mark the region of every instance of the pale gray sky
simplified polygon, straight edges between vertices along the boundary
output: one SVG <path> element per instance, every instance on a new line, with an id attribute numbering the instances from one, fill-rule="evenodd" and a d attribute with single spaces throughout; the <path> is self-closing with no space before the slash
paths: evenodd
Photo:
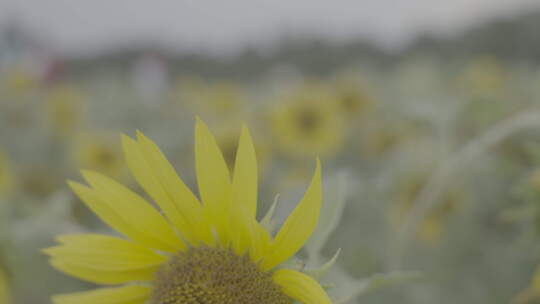
<path id="1" fill-rule="evenodd" d="M 534 7 L 540 7 L 540 0 L 340 0 L 328 1 L 306 0 L 86 0 L 0 0 L 0 26 L 9 20 L 17 19 L 31 29 L 38 30 L 47 35 L 56 49 L 70 53 L 85 53 L 108 48 L 131 41 L 156 41 L 179 50 L 202 50 L 214 53 L 229 53 L 248 45 L 268 46 L 282 34 L 308 33 L 326 37 L 339 42 L 359 35 L 368 36 L 385 45 L 399 45 L 420 30 L 428 29 L 437 32 L 450 33 L 471 24 L 495 16 L 510 16 Z"/>

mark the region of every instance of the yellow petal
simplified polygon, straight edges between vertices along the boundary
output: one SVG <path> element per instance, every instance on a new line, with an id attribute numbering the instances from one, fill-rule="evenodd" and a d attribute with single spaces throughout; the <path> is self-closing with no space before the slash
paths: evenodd
<path id="1" fill-rule="evenodd" d="M 320 160 L 317 160 L 316 169 L 310 185 L 303 198 L 285 222 L 273 241 L 269 250 L 269 254 L 265 256 L 262 265 L 263 269 L 267 270 L 272 268 L 283 262 L 295 254 L 305 243 L 316 227 L 318 220 L 320 211 L 322 196 Z"/>
<path id="2" fill-rule="evenodd" d="M 86 171 L 82 173 L 94 189 L 89 188 L 73 182 L 69 183 L 72 188 L 86 204 L 89 208 L 93 211 L 110 226 L 132 239 L 146 246 L 169 252 L 175 252 L 186 247 L 166 221 L 157 211 L 142 198 L 114 181 L 99 174 Z"/>
<path id="3" fill-rule="evenodd" d="M 231 208 L 231 212 L 229 214 L 229 218 L 225 227 L 227 230 L 227 234 L 230 238 L 230 242 L 233 249 L 237 255 L 242 256 L 250 248 L 251 240 L 251 235 L 249 231 L 249 225 L 247 216 L 245 214 L 244 210 L 237 209 L 235 208 Z"/>
<path id="4" fill-rule="evenodd" d="M 306 274 L 294 270 L 286 269 L 280 269 L 273 273 L 273 281 L 278 285 L 282 287 L 283 292 L 293 299 L 305 304 L 331 304 L 332 302 L 324 290 L 318 282 Z"/>
<path id="5" fill-rule="evenodd" d="M 124 271 L 151 268 L 151 272 L 158 266 L 165 262 L 167 258 L 147 248 L 132 242 L 114 237 L 96 234 L 86 234 L 82 235 L 67 235 L 59 237 L 57 240 L 63 244 L 45 249 L 44 252 L 53 258 L 61 261 L 102 270 L 111 271 Z"/>
<path id="6" fill-rule="evenodd" d="M 138 233 L 139 229 L 127 222 L 109 206 L 109 204 L 102 202 L 96 194 L 94 190 L 81 184 L 75 182 L 69 181 L 68 184 L 71 188 L 87 206 L 107 224 L 114 229 L 132 239 L 144 244 L 152 243 L 152 240 L 148 240 L 144 235 Z"/>
<path id="7" fill-rule="evenodd" d="M 202 207 L 198 200 L 188 187 L 182 181 L 172 166 L 163 154 L 157 145 L 141 133 L 137 133 L 138 142 L 126 136 L 122 136 L 124 151 L 127 162 L 130 169 L 135 178 L 141 186 L 153 199 L 159 206 L 170 221 L 188 241 L 195 245 L 200 239 L 208 243 L 214 240 L 209 227 L 205 226 L 206 222 L 202 220 Z"/>
<path id="8" fill-rule="evenodd" d="M 195 160 L 197 179 L 200 197 L 205 206 L 208 215 L 212 220 L 216 231 L 222 244 L 229 244 L 229 239 L 227 232 L 228 210 L 231 192 L 231 188 L 230 175 L 226 163 L 214 137 L 210 132 L 208 128 L 198 117 L 195 128 Z"/>
<path id="9" fill-rule="evenodd" d="M 239 205 L 241 209 L 245 210 L 247 216 L 255 218 L 256 214 L 257 200 L 257 184 L 258 182 L 257 163 L 255 151 L 252 140 L 247 127 L 243 126 L 238 148 L 236 156 L 232 186 L 232 200 L 233 204 Z"/>
<path id="10" fill-rule="evenodd" d="M 112 271 L 94 267 L 91 265 L 86 265 L 76 264 L 69 261 L 65 261 L 62 257 L 61 259 L 52 258 L 49 262 L 53 267 L 66 274 L 80 279 L 99 284 L 117 284 L 138 281 L 151 281 L 155 278 L 155 274 L 158 268 L 158 266 L 141 269 L 137 269 L 121 271 L 115 270 Z"/>
<path id="11" fill-rule="evenodd" d="M 269 250 L 271 238 L 269 232 L 260 224 L 254 219 L 250 219 L 249 224 L 249 230 L 251 243 L 250 244 L 250 256 L 252 260 L 257 264 Z"/>
<path id="12" fill-rule="evenodd" d="M 90 291 L 59 295 L 53 296 L 51 301 L 55 304 L 144 304 L 150 295 L 150 288 L 145 286 L 131 285 L 133 286 L 127 286 L 111 288 L 103 288 Z"/>
<path id="13" fill-rule="evenodd" d="M 175 252 L 186 247 L 169 224 L 160 213 L 141 197 L 127 188 L 107 177 L 98 173 L 84 170 L 83 175 L 88 182 L 95 190 L 95 192 L 102 201 L 110 202 L 109 204 L 125 221 L 133 224 L 133 226 L 138 227 L 141 232 L 146 234 L 157 242 L 155 249 Z"/>
<path id="14" fill-rule="evenodd" d="M 195 155 L 197 179 L 201 198 L 204 204 L 212 207 L 219 205 L 224 204 L 229 197 L 230 193 L 230 175 L 226 163 L 214 137 L 210 132 L 207 126 L 199 119 L 197 119 L 195 130 Z"/>

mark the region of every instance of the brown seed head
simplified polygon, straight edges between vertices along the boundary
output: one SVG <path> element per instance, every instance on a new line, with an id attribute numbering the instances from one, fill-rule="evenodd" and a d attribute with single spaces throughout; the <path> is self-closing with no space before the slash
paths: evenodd
<path id="1" fill-rule="evenodd" d="M 291 299 L 282 292 L 280 288 L 272 281 L 271 273 L 261 271 L 257 265 L 250 260 L 249 256 L 239 256 L 229 249 L 200 246 L 177 254 L 161 267 L 157 274 L 154 288 L 150 303 L 155 304 L 288 304 L 292 303 Z"/>

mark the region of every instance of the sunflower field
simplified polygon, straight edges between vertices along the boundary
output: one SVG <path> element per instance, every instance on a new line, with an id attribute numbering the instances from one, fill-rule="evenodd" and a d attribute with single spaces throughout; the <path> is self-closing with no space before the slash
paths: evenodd
<path id="1" fill-rule="evenodd" d="M 291 63 L 273 65 L 263 73 L 240 77 L 189 68 L 169 68 L 167 60 L 154 54 L 141 55 L 127 65 L 69 61 L 59 68 L 54 64 L 39 66 L 23 58 L 3 61 L 0 67 L 0 304 L 56 304 L 337 303 L 470 303 L 513 304 L 540 303 L 540 187 L 540 65 L 528 61 L 510 60 L 491 54 L 461 55 L 451 60 L 418 52 L 382 65 L 365 60 L 340 64 L 323 72 L 302 70 Z"/>

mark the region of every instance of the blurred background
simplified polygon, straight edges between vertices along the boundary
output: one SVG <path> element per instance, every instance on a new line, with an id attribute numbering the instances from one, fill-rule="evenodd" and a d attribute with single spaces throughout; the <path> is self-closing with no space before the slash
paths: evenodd
<path id="1" fill-rule="evenodd" d="M 52 244 L 55 235 L 68 232 L 109 231 L 66 187 L 66 179 L 80 180 L 79 169 L 90 169 L 105 173 L 139 191 L 125 167 L 118 134 L 142 131 L 158 143 L 189 185 L 194 186 L 193 153 L 193 125 L 196 114 L 205 120 L 215 134 L 229 164 L 233 163 L 240 125 L 245 121 L 254 135 L 260 169 L 262 211 L 281 193 L 278 218 L 284 219 L 308 183 L 316 155 L 321 156 L 326 183 L 325 208 L 331 208 L 336 201 L 333 179 L 338 175 L 346 203 L 342 218 L 319 255 L 327 259 L 342 247 L 337 267 L 350 282 L 398 270 L 420 271 L 423 278 L 360 294 L 346 303 L 540 303 L 540 274 L 534 274 L 540 259 L 540 23 L 540 4 L 537 0 L 375 1 L 276 1 L 260 0 L 210 1 L 172 0 L 144 1 L 0 0 L 0 303 L 48 303 L 50 294 L 88 289 L 92 286 L 54 271 L 39 250 Z"/>

